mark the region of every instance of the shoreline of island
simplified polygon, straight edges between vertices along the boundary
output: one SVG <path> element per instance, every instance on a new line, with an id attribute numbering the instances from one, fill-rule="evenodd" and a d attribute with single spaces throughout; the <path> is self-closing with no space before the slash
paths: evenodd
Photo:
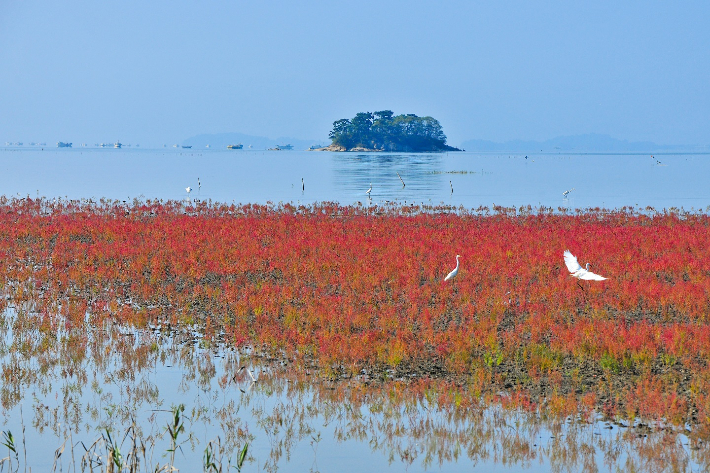
<path id="1" fill-rule="evenodd" d="M 308 151 L 319 151 L 342 152 L 371 152 L 375 153 L 390 152 L 423 153 L 447 152 L 450 151 L 465 151 L 465 150 L 446 145 L 446 148 L 440 149 L 419 150 L 407 149 L 393 149 L 389 150 L 385 149 L 358 147 L 347 148 L 341 145 L 333 144 L 325 147 L 311 149 Z"/>

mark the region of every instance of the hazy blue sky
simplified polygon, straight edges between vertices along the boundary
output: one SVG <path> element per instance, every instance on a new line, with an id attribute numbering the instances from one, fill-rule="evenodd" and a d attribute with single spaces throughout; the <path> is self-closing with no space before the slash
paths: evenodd
<path id="1" fill-rule="evenodd" d="M 33 140 L 87 142 L 117 140 L 150 144 L 178 142 L 197 133 L 238 132 L 263 136 L 323 139 L 334 120 L 353 116 L 358 111 L 390 110 L 437 117 L 453 145 L 469 139 L 546 139 L 560 135 L 598 132 L 633 141 L 648 140 L 663 144 L 710 144 L 710 1 L 661 2 L 643 1 L 608 2 L 407 1 L 223 1 L 131 0 L 111 1 L 1 0 L 0 5 L 0 141 Z"/>

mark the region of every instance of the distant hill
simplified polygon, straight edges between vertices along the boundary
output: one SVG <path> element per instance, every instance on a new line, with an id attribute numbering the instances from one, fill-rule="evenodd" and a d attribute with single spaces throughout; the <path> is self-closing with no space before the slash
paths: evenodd
<path id="1" fill-rule="evenodd" d="M 183 141 L 181 145 L 190 145 L 196 148 L 204 148 L 209 144 L 211 148 L 218 149 L 225 148 L 229 145 L 234 144 L 243 144 L 244 149 L 249 149 L 250 144 L 253 149 L 261 150 L 275 147 L 277 145 L 284 145 L 291 144 L 294 150 L 304 150 L 313 145 L 323 145 L 328 140 L 305 140 L 288 137 L 284 137 L 273 139 L 265 137 L 242 134 L 243 133 L 221 133 L 217 134 L 202 134 L 194 136 Z"/>
<path id="2" fill-rule="evenodd" d="M 466 151 L 535 152 L 641 152 L 682 151 L 701 151 L 707 148 L 700 149 L 696 147 L 677 145 L 659 145 L 650 141 L 636 142 L 631 142 L 614 138 L 608 135 L 598 134 L 583 134 L 581 135 L 563 136 L 543 141 L 529 141 L 517 140 L 507 141 L 502 143 L 484 140 L 470 140 L 461 144 Z"/>

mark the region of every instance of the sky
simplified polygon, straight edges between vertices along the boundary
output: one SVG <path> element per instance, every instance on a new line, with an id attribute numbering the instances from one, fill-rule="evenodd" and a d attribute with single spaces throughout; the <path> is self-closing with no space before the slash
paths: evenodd
<path id="1" fill-rule="evenodd" d="M 0 5 L 0 141 L 36 141 L 109 142 L 156 144 L 179 142 L 196 134 L 236 132 L 260 136 L 325 140 L 334 121 L 362 111 L 388 110 L 437 118 L 453 146 L 469 139 L 504 140 L 542 140 L 565 135 L 598 133 L 632 141 L 708 146 L 710 141 L 710 2 L 600 1 L 416 1 L 360 0 L 356 2 L 207 0 L 201 2 L 174 0 L 62 0 L 1 0 Z"/>

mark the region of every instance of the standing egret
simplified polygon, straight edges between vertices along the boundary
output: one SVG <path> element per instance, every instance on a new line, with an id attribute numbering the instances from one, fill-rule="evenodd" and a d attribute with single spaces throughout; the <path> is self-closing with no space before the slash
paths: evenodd
<path id="1" fill-rule="evenodd" d="M 590 263 L 586 263 L 586 269 L 581 266 L 576 258 L 569 250 L 565 250 L 564 255 L 565 263 L 572 276 L 580 280 L 594 280 L 599 281 L 608 279 L 599 275 L 589 271 Z M 577 284 L 583 289 L 580 283 Z"/>
<path id="2" fill-rule="evenodd" d="M 450 272 L 445 278 L 444 281 L 448 281 L 454 277 L 458 274 L 459 266 L 459 261 L 460 255 L 456 255 L 456 265 L 455 269 Z"/>
<path id="3" fill-rule="evenodd" d="M 367 194 L 369 198 L 372 190 L 372 185 L 370 182 L 370 186 L 366 192 L 366 194 Z"/>

